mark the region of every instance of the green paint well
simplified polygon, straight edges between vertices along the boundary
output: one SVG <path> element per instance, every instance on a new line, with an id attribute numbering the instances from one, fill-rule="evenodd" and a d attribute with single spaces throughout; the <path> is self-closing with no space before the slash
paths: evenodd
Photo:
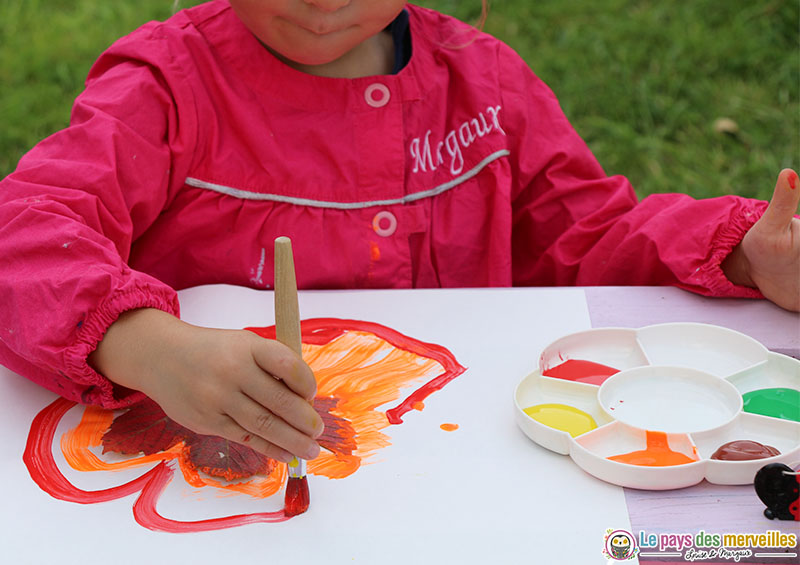
<path id="1" fill-rule="evenodd" d="M 769 388 L 751 391 L 743 395 L 743 410 L 749 413 L 778 418 L 787 420 L 800 422 L 800 391 L 794 389 L 784 388 Z"/>

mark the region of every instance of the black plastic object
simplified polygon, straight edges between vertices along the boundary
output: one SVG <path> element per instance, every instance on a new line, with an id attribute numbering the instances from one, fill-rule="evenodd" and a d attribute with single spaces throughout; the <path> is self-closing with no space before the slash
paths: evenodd
<path id="1" fill-rule="evenodd" d="M 800 521 L 800 474 L 783 463 L 771 463 L 761 468 L 757 473 L 754 479 L 754 485 L 756 493 L 761 500 L 767 507 L 764 511 L 764 515 L 770 519 L 791 520 Z"/>

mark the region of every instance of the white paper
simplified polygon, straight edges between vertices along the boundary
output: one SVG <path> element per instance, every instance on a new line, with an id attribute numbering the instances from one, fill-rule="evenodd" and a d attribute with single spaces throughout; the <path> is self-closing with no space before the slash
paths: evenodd
<path id="1" fill-rule="evenodd" d="M 535 368 L 542 348 L 559 337 L 591 327 L 582 289 L 539 289 L 300 292 L 300 318 L 345 318 L 379 323 L 416 339 L 447 347 L 467 371 L 425 400 L 424 410 L 406 413 L 402 423 L 383 430 L 392 443 L 351 476 L 338 480 L 309 476 L 312 505 L 307 513 L 280 524 L 255 524 L 212 532 L 176 534 L 149 531 L 134 520 L 131 508 L 138 495 L 91 505 L 59 501 L 44 492 L 33 482 L 21 459 L 32 418 L 56 396 L 7 370 L 0 368 L 0 389 L 6 405 L 0 416 L 2 474 L 6 495 L 0 519 L 0 536 L 5 555 L 14 563 L 231 563 L 240 562 L 404 564 L 411 563 L 606 563 L 602 553 L 605 530 L 631 528 L 622 490 L 584 474 L 569 458 L 548 451 L 531 442 L 514 424 L 512 395 L 517 382 Z M 214 285 L 180 292 L 183 320 L 200 325 L 229 328 L 273 325 L 272 292 Z M 158 511 L 168 518 L 185 520 L 273 510 L 282 506 L 282 490 L 270 501 L 258 501 L 242 495 L 223 497 L 188 487 L 178 472 L 159 502 Z M 64 473 L 79 489 L 96 490 L 141 474 L 145 468 L 130 473 Z M 58 430 L 66 429 L 77 417 L 69 413 Z M 453 433 L 439 429 L 443 422 L 460 426 Z"/>

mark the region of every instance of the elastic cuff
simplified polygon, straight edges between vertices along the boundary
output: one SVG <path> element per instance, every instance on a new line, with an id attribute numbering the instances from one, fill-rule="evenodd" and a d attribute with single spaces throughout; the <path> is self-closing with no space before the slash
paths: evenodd
<path id="1" fill-rule="evenodd" d="M 731 218 L 729 222 L 720 229 L 712 243 L 712 248 L 708 261 L 698 269 L 693 278 L 693 282 L 705 289 L 701 294 L 720 297 L 765 298 L 758 289 L 734 284 L 725 275 L 721 267 L 723 261 L 742 240 L 747 231 L 752 227 L 761 216 L 768 203 L 762 201 L 742 199 L 743 205 Z M 689 289 L 698 292 L 697 288 L 693 286 Z"/>
<path id="2" fill-rule="evenodd" d="M 114 323 L 123 312 L 139 308 L 155 308 L 179 317 L 180 309 L 176 291 L 165 285 L 149 283 L 137 284 L 130 281 L 127 288 L 123 287 L 104 300 L 85 320 L 75 344 L 65 352 L 65 364 L 68 378 L 87 387 L 81 395 L 82 403 L 99 405 L 105 408 L 121 408 L 130 405 L 142 399 L 144 394 L 117 385 L 96 371 L 88 365 L 87 358 L 96 348 L 110 325 Z"/>

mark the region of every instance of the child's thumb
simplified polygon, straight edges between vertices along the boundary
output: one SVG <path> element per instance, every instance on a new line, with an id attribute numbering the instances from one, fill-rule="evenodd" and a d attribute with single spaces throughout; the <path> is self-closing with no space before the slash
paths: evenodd
<path id="1" fill-rule="evenodd" d="M 800 186 L 798 186 L 798 175 L 793 169 L 784 169 L 779 173 L 774 192 L 771 200 L 760 221 L 761 224 L 767 227 L 775 229 L 785 229 L 791 222 L 800 204 Z"/>

